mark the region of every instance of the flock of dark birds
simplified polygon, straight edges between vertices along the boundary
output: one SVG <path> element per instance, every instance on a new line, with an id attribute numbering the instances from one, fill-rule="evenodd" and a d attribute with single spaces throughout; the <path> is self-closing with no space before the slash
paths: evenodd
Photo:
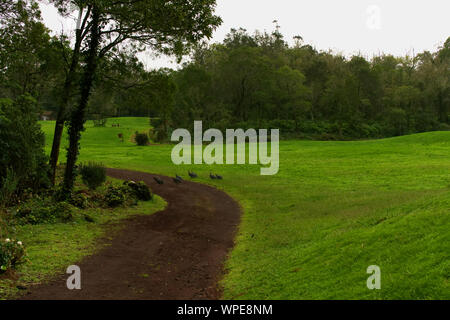
<path id="1" fill-rule="evenodd" d="M 184 179 L 180 176 L 177 173 L 176 176 L 172 178 L 172 179 L 175 184 L 179 184 L 183 183 Z M 210 173 L 209 177 L 213 180 L 223 180 L 223 178 L 221 175 L 215 174 Z M 157 184 L 162 185 L 164 184 L 164 182 L 161 178 L 154 176 L 153 178 Z M 189 171 L 188 170 L 188 174 L 191 179 L 199 178 L 198 177 L 198 175 L 196 173 Z"/>

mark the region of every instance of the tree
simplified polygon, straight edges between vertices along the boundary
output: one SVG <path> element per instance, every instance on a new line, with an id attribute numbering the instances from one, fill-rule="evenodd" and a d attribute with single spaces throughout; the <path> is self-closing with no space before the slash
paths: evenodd
<path id="1" fill-rule="evenodd" d="M 90 35 L 88 55 L 88 62 L 89 68 L 84 68 L 84 74 L 81 86 L 81 96 L 77 107 L 73 110 L 69 122 L 69 146 L 67 156 L 67 163 L 64 181 L 65 190 L 72 190 L 74 177 L 74 168 L 78 155 L 80 134 L 84 128 L 85 112 L 91 91 L 98 61 L 107 56 L 109 52 L 116 50 L 119 45 L 128 45 L 135 49 L 150 48 L 158 52 L 180 56 L 185 53 L 193 45 L 205 37 L 211 37 L 213 30 L 220 24 L 221 19 L 213 14 L 215 7 L 215 0 L 193 0 L 187 1 L 177 0 L 168 2 L 163 0 L 143 1 L 95 1 L 86 1 L 92 5 L 92 17 L 89 24 Z"/>
<path id="2" fill-rule="evenodd" d="M 0 26 L 0 96 L 11 98 L 26 94 L 32 95 L 39 103 L 41 98 L 48 94 L 55 81 L 60 77 L 61 73 L 60 68 L 62 60 L 57 56 L 60 51 L 56 44 L 56 39 L 51 37 L 48 30 L 40 20 L 40 12 L 37 10 L 35 2 L 31 1 L 27 2 L 23 1 L 7 1 L 9 10 L 12 10 L 3 14 Z"/>
<path id="3" fill-rule="evenodd" d="M 80 96 L 78 105 L 72 112 L 69 122 L 69 127 L 68 131 L 69 135 L 69 146 L 67 150 L 67 161 L 64 179 L 64 190 L 68 191 L 72 191 L 75 175 L 74 171 L 79 149 L 79 143 L 81 136 L 81 132 L 84 128 L 85 116 L 85 111 L 88 104 L 97 65 L 97 59 L 98 51 L 101 39 L 100 32 L 100 22 L 101 8 L 98 4 L 94 3 L 92 7 L 92 17 L 89 44 L 89 49 L 87 53 L 87 57 L 85 66 L 83 70 L 83 77 L 80 84 Z"/>
<path id="4" fill-rule="evenodd" d="M 0 99 L 0 193 L 3 194 L 2 188 L 5 183 L 9 184 L 10 188 L 12 183 L 15 190 L 8 190 L 17 194 L 30 188 L 34 192 L 38 191 L 49 186 L 47 166 L 47 158 L 44 151 L 44 136 L 37 122 L 37 111 L 36 100 L 32 97 L 28 95 L 16 97 L 14 101 L 10 99 Z M 0 198 L 0 201 L 8 200 Z"/>
<path id="5" fill-rule="evenodd" d="M 44 136 L 37 121 L 44 102 L 52 95 L 51 87 L 57 82 L 61 75 L 60 68 L 62 62 L 59 58 L 60 49 L 56 44 L 56 39 L 50 36 L 49 32 L 41 21 L 38 7 L 35 1 L 1 1 L 0 6 L 0 171 L 0 187 L 2 196 L 7 188 L 9 193 L 19 194 L 26 189 L 30 188 L 34 192 L 48 186 L 46 159 L 44 151 Z"/>
<path id="6" fill-rule="evenodd" d="M 318 135 L 322 138 L 361 138 L 387 136 L 447 128 L 449 102 L 448 81 L 450 39 L 435 53 L 424 53 L 418 56 L 394 57 L 387 54 L 368 60 L 360 55 L 349 58 L 330 52 L 319 51 L 304 43 L 298 36 L 293 47 L 289 47 L 283 40 L 278 28 L 273 33 L 258 32 L 251 36 L 245 29 L 231 29 L 223 43 L 199 46 L 192 56 L 191 62 L 184 65 L 182 69 L 173 73 L 173 78 L 177 88 L 175 93 L 176 101 L 171 117 L 175 125 L 190 128 L 193 120 L 201 118 L 207 126 L 222 128 L 233 126 L 254 127 L 255 125 L 268 127 L 277 126 L 284 132 L 294 132 L 300 135 Z"/>
<path id="7" fill-rule="evenodd" d="M 149 117 L 165 110 L 169 111 L 173 99 L 174 85 L 170 75 L 171 71 L 164 69 L 147 71 L 135 55 L 124 52 L 116 55 L 108 59 L 101 59 L 98 69 L 96 85 L 93 91 L 89 104 L 89 115 L 124 116 L 130 115 L 139 116 L 149 116 Z"/>
<path id="8" fill-rule="evenodd" d="M 71 52 L 70 59 L 69 65 L 66 73 L 62 92 L 57 113 L 56 121 L 50 158 L 51 174 L 51 179 L 54 185 L 55 182 L 56 171 L 59 155 L 62 136 L 67 115 L 66 115 L 72 95 L 77 70 L 79 65 L 80 55 L 82 43 L 88 32 L 88 20 L 91 14 L 92 8 L 91 4 L 85 4 L 85 1 L 72 1 L 79 8 L 79 12 L 76 31 L 74 48 Z M 69 10 L 67 6 L 67 1 L 56 0 L 55 3 L 63 15 L 67 14 Z"/>
<path id="9" fill-rule="evenodd" d="M 424 92 L 426 101 L 434 107 L 438 115 L 439 122 L 449 124 L 450 100 L 450 78 L 449 74 L 450 66 L 450 37 L 437 53 L 425 52 L 418 57 L 419 61 L 419 65 L 417 69 L 417 81 L 419 86 Z"/>

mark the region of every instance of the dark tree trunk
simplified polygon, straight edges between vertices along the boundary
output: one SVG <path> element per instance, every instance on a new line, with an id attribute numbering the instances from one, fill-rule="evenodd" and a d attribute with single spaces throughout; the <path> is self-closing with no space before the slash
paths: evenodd
<path id="1" fill-rule="evenodd" d="M 53 141 L 51 153 L 50 157 L 51 175 L 51 181 L 55 185 L 56 169 L 59 157 L 60 148 L 62 136 L 64 128 L 64 124 L 66 119 L 66 110 L 67 110 L 72 92 L 75 75 L 79 62 L 81 44 L 82 40 L 82 30 L 78 29 L 76 33 L 76 41 L 69 70 L 66 76 L 61 102 L 58 112 L 56 122 Z"/>
<path id="2" fill-rule="evenodd" d="M 67 162 L 64 179 L 64 190 L 67 192 L 71 192 L 73 188 L 75 177 L 75 166 L 79 152 L 79 142 L 81 137 L 81 133 L 84 129 L 85 118 L 85 114 L 92 88 L 97 67 L 98 51 L 100 40 L 99 23 L 100 11 L 97 5 L 93 5 L 89 47 L 87 59 L 83 72 L 83 77 L 80 86 L 80 98 L 78 106 L 72 111 L 69 121 L 69 147 L 67 151 Z"/>

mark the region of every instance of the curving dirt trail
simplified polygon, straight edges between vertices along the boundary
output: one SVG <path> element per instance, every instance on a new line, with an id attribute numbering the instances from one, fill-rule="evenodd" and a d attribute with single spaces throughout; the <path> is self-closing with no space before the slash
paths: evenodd
<path id="1" fill-rule="evenodd" d="M 177 186 L 169 177 L 157 176 L 164 180 L 164 185 L 157 185 L 151 174 L 117 169 L 108 169 L 108 175 L 115 178 L 143 181 L 149 185 L 155 193 L 164 198 L 168 203 L 168 207 L 164 210 L 148 216 L 138 216 L 123 221 L 125 226 L 108 246 L 78 263 L 81 269 L 82 289 L 70 291 L 66 287 L 67 274 L 62 274 L 49 283 L 34 287 L 22 298 L 28 300 L 57 299 L 74 300 L 109 299 L 166 299 L 173 300 L 208 299 L 219 299 L 221 294 L 218 282 L 223 274 L 223 266 L 227 255 L 234 243 L 234 238 L 240 219 L 241 210 L 238 204 L 225 193 L 208 186 L 187 181 Z"/>

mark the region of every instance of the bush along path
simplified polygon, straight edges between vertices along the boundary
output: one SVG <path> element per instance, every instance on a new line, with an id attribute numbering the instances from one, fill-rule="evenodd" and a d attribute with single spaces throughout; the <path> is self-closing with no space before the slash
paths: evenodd
<path id="1" fill-rule="evenodd" d="M 149 216 L 137 216 L 124 221 L 125 225 L 121 232 L 112 240 L 110 244 L 95 254 L 86 258 L 77 264 L 81 270 L 81 290 L 68 290 L 66 284 L 67 274 L 61 274 L 49 283 L 33 287 L 24 295 L 22 299 L 77 299 L 86 300 L 99 299 L 219 299 L 221 294 L 218 283 L 224 272 L 223 268 L 226 257 L 234 242 L 234 238 L 240 219 L 241 209 L 233 199 L 223 192 L 208 186 L 187 181 L 177 185 L 168 177 L 156 176 L 164 181 L 163 185 L 156 184 L 152 174 L 109 168 L 107 172 L 110 177 L 126 180 L 143 181 L 168 202 L 168 208 Z"/>

